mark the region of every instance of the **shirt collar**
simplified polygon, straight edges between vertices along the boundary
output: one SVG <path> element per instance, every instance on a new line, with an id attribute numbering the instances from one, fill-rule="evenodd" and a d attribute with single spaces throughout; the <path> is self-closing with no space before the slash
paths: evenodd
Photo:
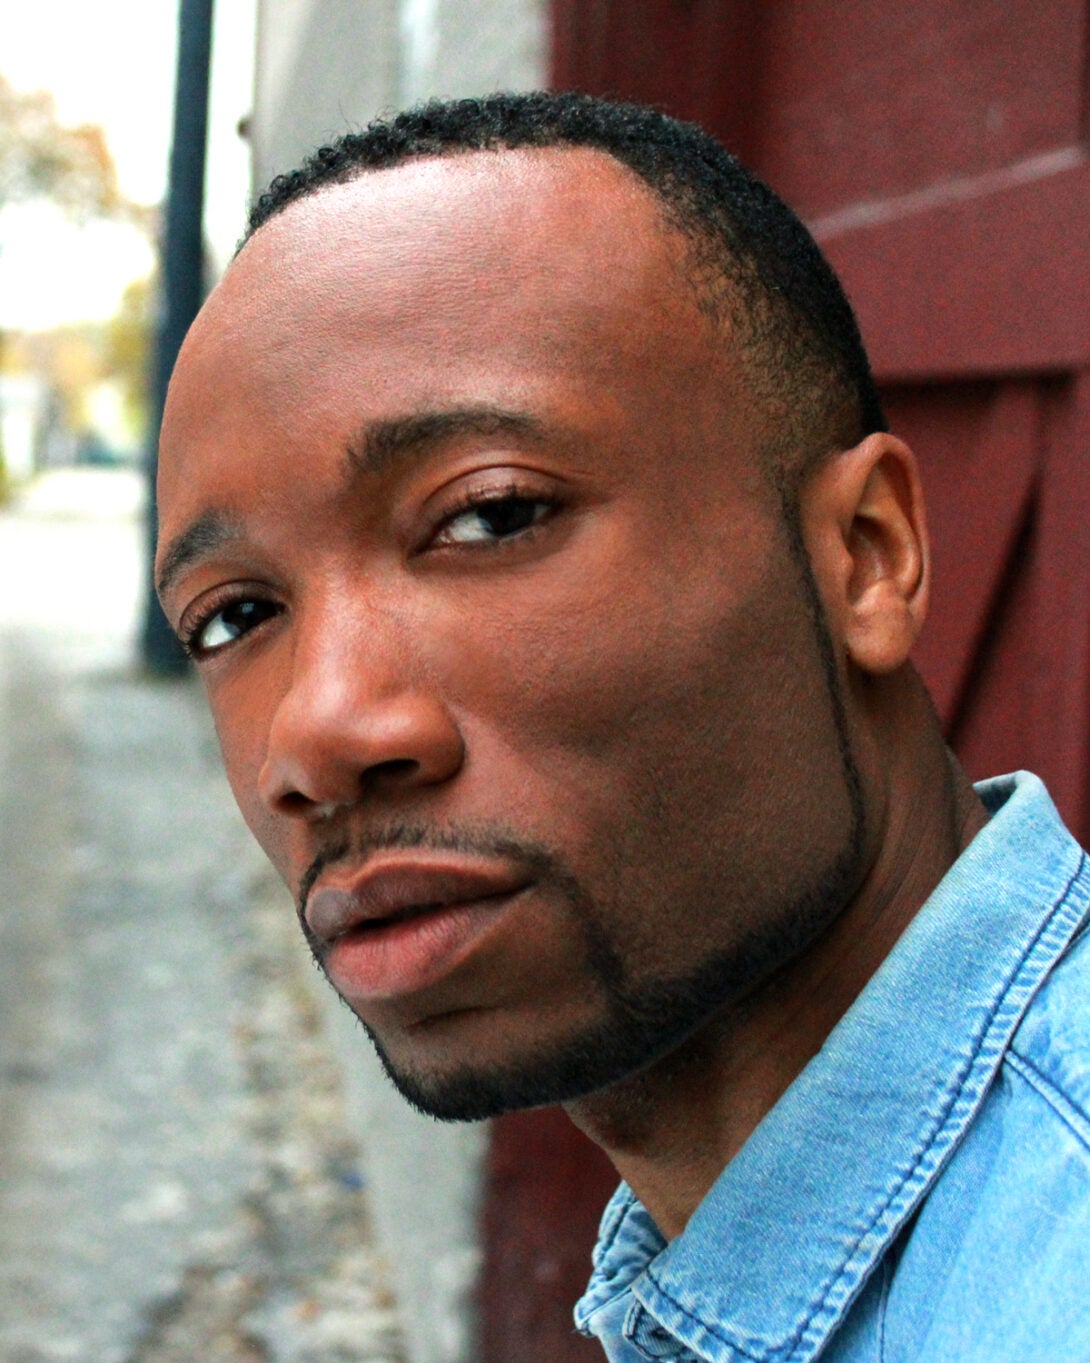
<path id="1" fill-rule="evenodd" d="M 871 1270 L 921 1200 L 970 1123 L 1029 1002 L 1087 914 L 1090 885 L 1079 877 L 1084 854 L 1063 827 L 1041 782 L 1026 772 L 976 787 L 993 817 L 960 857 L 815 1057 L 754 1132 L 699 1206 L 684 1234 L 666 1246 L 643 1207 L 623 1184 L 606 1211 L 591 1284 L 576 1310 L 576 1323 L 587 1334 L 604 1311 L 614 1318 L 627 1288 L 623 1333 L 648 1357 L 676 1356 L 680 1344 L 714 1363 L 761 1360 L 800 1363 L 814 1356 L 846 1311 Z"/>

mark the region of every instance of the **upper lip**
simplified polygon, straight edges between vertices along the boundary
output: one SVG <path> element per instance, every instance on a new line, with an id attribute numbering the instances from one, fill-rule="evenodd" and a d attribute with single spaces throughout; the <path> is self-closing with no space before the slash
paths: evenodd
<path id="1" fill-rule="evenodd" d="M 530 879 L 524 871 L 490 860 L 413 852 L 374 854 L 355 874 L 322 877 L 308 895 L 303 913 L 309 931 L 321 942 L 328 943 L 361 926 L 408 916 L 414 911 L 506 896 L 525 888 Z"/>

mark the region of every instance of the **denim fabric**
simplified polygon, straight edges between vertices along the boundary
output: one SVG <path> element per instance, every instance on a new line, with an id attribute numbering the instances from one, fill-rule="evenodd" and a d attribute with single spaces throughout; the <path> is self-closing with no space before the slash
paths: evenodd
<path id="1" fill-rule="evenodd" d="M 835 1363 L 1086 1363 L 1090 1358 L 1090 959 L 1090 869 L 1037 778 L 1022 772 L 977 786 L 993 817 L 950 871 L 826 1043 L 729 1164 L 679 1237 L 667 1245 L 632 1192 L 622 1184 L 604 1215 L 590 1286 L 575 1311 L 578 1328 L 601 1339 L 611 1363 L 644 1363 L 648 1359 Z"/>

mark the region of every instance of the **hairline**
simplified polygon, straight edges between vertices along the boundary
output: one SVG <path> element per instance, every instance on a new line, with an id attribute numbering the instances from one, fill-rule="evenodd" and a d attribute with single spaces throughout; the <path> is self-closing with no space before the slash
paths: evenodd
<path id="1" fill-rule="evenodd" d="M 792 440 L 789 418 L 770 410 L 775 402 L 761 392 L 760 375 L 772 370 L 769 353 L 776 345 L 760 340 L 754 314 L 763 305 L 772 308 L 765 284 L 758 280 L 743 294 L 742 277 L 754 273 L 752 261 L 734 248 L 726 248 L 712 226 L 701 221 L 698 211 L 687 212 L 656 183 L 612 147 L 566 139 L 543 143 L 498 143 L 480 146 L 452 145 L 407 153 L 389 165 L 352 165 L 343 173 L 314 184 L 274 208 L 241 239 L 234 258 L 270 223 L 307 201 L 374 176 L 429 162 L 442 162 L 486 155 L 532 156 L 573 153 L 608 159 L 654 204 L 664 238 L 676 240 L 682 250 L 675 256 L 670 252 L 670 266 L 714 331 L 709 340 L 717 346 L 733 346 L 739 361 L 744 389 L 769 415 L 772 428 L 769 440 L 756 451 L 756 461 L 778 499 L 796 500 L 800 487 L 828 455 L 855 442 L 820 437 L 800 458 L 793 460 L 789 457 L 798 440 Z M 856 399 L 854 417 L 862 439 L 863 418 Z M 711 273 L 721 284 L 718 298 L 706 275 Z M 732 295 L 724 299 L 723 282 Z M 726 257 L 734 268 L 724 268 Z"/>

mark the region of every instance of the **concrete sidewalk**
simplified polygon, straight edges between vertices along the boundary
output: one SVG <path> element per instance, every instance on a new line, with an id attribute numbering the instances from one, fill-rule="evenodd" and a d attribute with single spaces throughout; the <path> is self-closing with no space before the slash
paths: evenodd
<path id="1" fill-rule="evenodd" d="M 213 736 L 194 683 L 154 684 L 133 677 L 130 655 L 139 581 L 138 483 L 126 474 L 87 471 L 52 476 L 0 519 L 0 938 L 0 1359 L 5 1363 L 251 1363 L 393 1363 L 407 1356 L 386 1266 L 374 1246 L 368 1204 L 375 1185 L 362 1158 L 360 1120 L 369 1122 L 381 1147 L 385 1097 L 367 1097 L 371 1071 L 350 1075 L 351 1118 L 336 1047 L 363 1048 L 343 1022 L 331 1026 L 287 902 L 241 825 L 220 771 Z M 420 1330 L 419 1278 L 436 1264 L 396 1265 L 413 1357 L 465 1361 L 469 1348 L 460 1298 L 473 1273 L 472 1249 L 447 1229 L 433 1255 L 453 1277 Z M 447 1190 L 453 1216 L 465 1219 L 473 1178 Z M 419 1159 L 410 1194 L 418 1219 L 429 1217 Z"/>

